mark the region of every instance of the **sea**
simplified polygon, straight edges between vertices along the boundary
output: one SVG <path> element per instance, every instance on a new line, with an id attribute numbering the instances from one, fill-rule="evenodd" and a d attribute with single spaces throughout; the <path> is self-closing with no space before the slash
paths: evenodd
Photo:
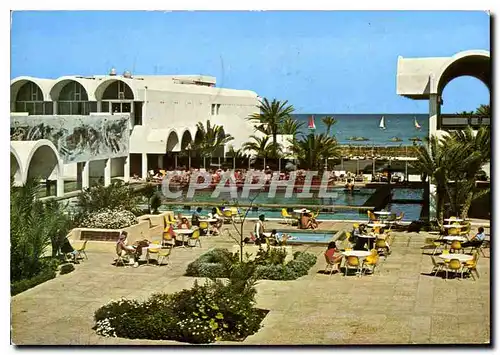
<path id="1" fill-rule="evenodd" d="M 428 114 L 336 114 L 299 114 L 293 115 L 295 119 L 305 122 L 301 130 L 305 135 L 309 133 L 307 126 L 309 118 L 313 115 L 316 128 L 316 133 L 322 133 L 326 132 L 326 127 L 320 119 L 325 116 L 333 116 L 337 121 L 331 128 L 330 134 L 335 136 L 338 142 L 343 145 L 368 146 L 404 146 L 413 144 L 412 138 L 419 137 L 422 141 L 429 135 Z M 379 124 L 383 115 L 385 123 L 386 130 L 379 128 Z M 359 141 L 354 141 L 349 139 L 352 137 L 363 137 L 369 140 Z M 415 128 L 414 120 L 416 119 L 421 128 L 419 129 Z M 395 137 L 401 139 L 401 141 L 390 141 Z"/>

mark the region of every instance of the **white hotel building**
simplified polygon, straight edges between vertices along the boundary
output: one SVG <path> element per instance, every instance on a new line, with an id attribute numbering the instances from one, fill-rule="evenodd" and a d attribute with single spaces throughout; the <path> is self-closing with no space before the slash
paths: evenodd
<path id="1" fill-rule="evenodd" d="M 145 178 L 149 169 L 162 168 L 176 160 L 175 155 L 186 148 L 194 140 L 196 133 L 196 123 L 210 120 L 212 124 L 222 125 L 226 133 L 230 134 L 235 138 L 230 144 L 238 150 L 254 131 L 253 125 L 245 119 L 252 114 L 258 112 L 259 99 L 256 93 L 252 91 L 217 88 L 215 77 L 196 75 L 176 75 L 162 76 L 132 75 L 126 71 L 123 75 L 116 75 L 113 69 L 109 75 L 81 76 L 66 76 L 55 79 L 47 79 L 23 76 L 11 80 L 11 115 L 30 115 L 55 117 L 72 115 L 79 116 L 91 115 L 130 114 L 130 128 L 129 157 L 124 157 L 123 176 L 126 181 L 132 173 Z M 63 177 L 75 179 L 82 169 L 77 167 L 77 163 L 64 164 Z"/>

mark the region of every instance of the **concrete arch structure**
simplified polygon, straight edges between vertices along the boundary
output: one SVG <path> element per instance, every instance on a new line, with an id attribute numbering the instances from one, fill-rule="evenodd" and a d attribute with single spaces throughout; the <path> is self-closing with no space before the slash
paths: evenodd
<path id="1" fill-rule="evenodd" d="M 490 52 L 483 50 L 470 50 L 457 53 L 451 57 L 409 58 L 398 57 L 397 70 L 397 94 L 409 98 L 417 100 L 429 100 L 429 126 L 430 134 L 440 134 L 440 113 L 442 102 L 442 93 L 447 84 L 456 78 L 463 76 L 472 76 L 483 82 L 487 86 L 491 93 L 491 65 Z"/>
<path id="2" fill-rule="evenodd" d="M 115 77 L 107 77 L 107 78 L 98 83 L 95 89 L 94 93 L 94 97 L 96 101 L 101 101 L 104 93 L 109 86 L 115 82 L 119 81 L 125 84 L 129 87 L 132 92 L 133 96 L 133 100 L 138 100 L 139 94 L 134 80 L 132 80 L 120 77 L 121 78 Z"/>
<path id="3" fill-rule="evenodd" d="M 176 130 L 175 129 L 171 129 L 168 134 L 167 137 L 166 148 L 166 152 L 179 152 L 180 150 L 181 140 L 180 142 L 179 136 Z"/>
<path id="4" fill-rule="evenodd" d="M 50 95 L 50 91 L 53 86 L 54 81 L 50 79 L 43 79 L 27 76 L 21 76 L 11 80 L 10 90 L 11 94 L 11 102 L 14 102 L 21 87 L 28 82 L 32 82 L 32 83 L 36 84 L 41 91 L 43 96 L 43 101 L 51 101 Z"/>
<path id="5" fill-rule="evenodd" d="M 58 101 L 61 91 L 68 83 L 72 82 L 76 82 L 80 84 L 85 90 L 89 101 L 96 101 L 94 93 L 95 93 L 95 88 L 96 84 L 94 80 L 77 77 L 69 76 L 64 76 L 57 79 L 53 84 L 50 90 L 50 101 Z"/>
<path id="6" fill-rule="evenodd" d="M 16 150 L 11 145 L 10 150 L 10 177 L 14 177 L 14 181 L 16 185 L 22 185 L 23 171 L 21 159 L 18 154 Z"/>
<path id="7" fill-rule="evenodd" d="M 185 129 L 181 137 L 181 150 L 185 150 L 188 145 L 189 144 L 194 142 L 193 136 L 190 130 L 189 129 Z"/>
<path id="8" fill-rule="evenodd" d="M 57 196 L 64 195 L 63 163 L 59 156 L 57 149 L 53 143 L 45 139 L 34 141 L 11 141 L 11 162 L 14 155 L 19 167 L 18 177 L 20 177 L 18 183 L 25 184 L 28 178 L 34 177 L 38 177 L 45 179 L 57 180 Z"/>

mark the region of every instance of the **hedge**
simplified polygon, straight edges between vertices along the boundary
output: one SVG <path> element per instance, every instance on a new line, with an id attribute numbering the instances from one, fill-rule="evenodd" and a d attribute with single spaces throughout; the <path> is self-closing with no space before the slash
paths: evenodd
<path id="1" fill-rule="evenodd" d="M 256 269 L 256 276 L 258 279 L 277 280 L 294 280 L 302 276 L 307 275 L 310 268 L 316 263 L 317 257 L 310 253 L 298 251 L 293 254 L 293 258 L 287 265 L 282 264 L 274 265 L 272 264 L 258 265 Z M 234 255 L 226 249 L 215 248 L 203 254 L 197 259 L 188 265 L 186 272 L 186 276 L 217 278 L 223 278 L 227 277 L 227 269 L 222 262 L 226 258 L 231 258 L 235 264 L 238 260 L 238 257 Z"/>
<path id="2" fill-rule="evenodd" d="M 20 293 L 25 291 L 49 280 L 55 278 L 56 274 L 56 271 L 50 268 L 43 271 L 35 277 L 11 283 L 11 295 L 13 296 Z"/>

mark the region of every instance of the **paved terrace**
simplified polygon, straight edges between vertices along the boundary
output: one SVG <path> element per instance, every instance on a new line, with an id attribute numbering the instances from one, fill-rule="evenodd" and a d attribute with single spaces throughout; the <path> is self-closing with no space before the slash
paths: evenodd
<path id="1" fill-rule="evenodd" d="M 223 344 L 253 345 L 262 344 L 441 344 L 473 343 L 484 344 L 490 342 L 490 267 L 489 248 L 485 252 L 487 257 L 480 256 L 478 268 L 481 278 L 475 282 L 471 279 L 460 280 L 429 276 L 432 264 L 429 256 L 421 254 L 419 247 L 423 244 L 426 233 L 394 233 L 393 252 L 374 274 L 361 277 L 321 274 L 325 264 L 323 256 L 324 246 L 296 246 L 293 250 L 306 250 L 318 255 L 318 261 L 306 276 L 294 281 L 258 281 L 257 307 L 271 310 L 263 321 L 261 330 L 241 343 L 219 342 Z M 78 264 L 74 272 L 56 278 L 12 298 L 12 342 L 18 345 L 156 345 L 181 344 L 173 341 L 135 340 L 97 336 L 92 328 L 94 311 L 103 304 L 121 297 L 145 299 L 154 292 L 175 292 L 191 286 L 195 279 L 183 276 L 187 265 L 202 253 L 213 247 L 231 247 L 233 243 L 228 237 L 207 237 L 202 240 L 203 248 L 175 248 L 170 259 L 172 267 L 142 266 L 138 268 L 112 266 L 115 244 L 103 242 L 88 242 L 89 260 Z M 344 226 L 340 223 L 323 222 L 321 228 L 329 227 L 337 230 Z M 252 224 L 245 226 L 249 231 Z"/>

